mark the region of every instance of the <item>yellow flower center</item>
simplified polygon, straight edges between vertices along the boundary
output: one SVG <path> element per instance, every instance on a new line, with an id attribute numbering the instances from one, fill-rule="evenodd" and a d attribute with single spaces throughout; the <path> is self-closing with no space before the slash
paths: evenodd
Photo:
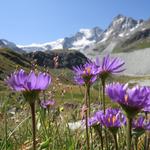
<path id="1" fill-rule="evenodd" d="M 124 97 L 126 104 L 128 101 L 128 95 L 125 95 Z"/>
<path id="2" fill-rule="evenodd" d="M 116 116 L 113 116 L 112 119 L 113 124 L 114 124 L 116 120 Z"/>
<path id="3" fill-rule="evenodd" d="M 91 69 L 92 68 L 89 67 L 85 68 L 84 75 L 86 73 L 90 74 L 91 73 Z"/>

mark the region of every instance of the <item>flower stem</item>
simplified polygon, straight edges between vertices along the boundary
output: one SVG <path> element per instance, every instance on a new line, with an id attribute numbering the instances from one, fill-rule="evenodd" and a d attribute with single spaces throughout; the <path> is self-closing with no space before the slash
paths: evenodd
<path id="1" fill-rule="evenodd" d="M 105 79 L 101 79 L 102 83 L 102 93 L 103 101 L 103 105 L 104 115 L 105 113 L 105 108 L 106 110 L 105 101 Z"/>
<path id="2" fill-rule="evenodd" d="M 148 134 L 147 130 L 145 133 L 144 144 L 144 148 L 145 150 L 148 149 L 149 145 Z M 145 121 L 146 125 L 148 122 L 148 114 L 149 113 L 145 112 L 145 116 L 146 122 Z"/>
<path id="3" fill-rule="evenodd" d="M 87 93 L 88 105 L 88 109 L 89 107 L 88 111 L 89 109 L 88 114 L 90 118 L 91 109 L 90 104 L 91 104 L 90 95 L 90 86 L 87 85 Z"/>
<path id="4" fill-rule="evenodd" d="M 103 104 L 103 109 L 105 115 L 106 106 L 105 105 L 105 78 L 103 78 L 101 79 L 102 85 L 102 90 Z M 105 137 L 107 150 L 109 149 L 108 141 L 107 134 L 106 130 L 104 131 L 105 133 Z"/>
<path id="5" fill-rule="evenodd" d="M 5 111 L 4 116 L 5 114 L 4 118 L 5 126 L 5 150 L 7 150 L 7 116 L 6 105 L 4 106 L 5 108 L 4 109 Z"/>
<path id="6" fill-rule="evenodd" d="M 86 127 L 86 138 L 87 150 L 90 150 L 89 138 L 88 127 L 88 112 L 87 109 L 85 113 Z M 85 94 L 85 104 L 89 109 L 88 102 L 88 94 L 87 90 L 88 92 L 88 87 L 86 87 Z"/>
<path id="7" fill-rule="evenodd" d="M 132 118 L 128 117 L 127 118 L 127 142 L 126 140 L 127 144 L 126 142 L 127 146 L 127 150 L 131 150 L 131 141 L 132 139 L 131 134 L 131 130 Z"/>
<path id="8" fill-rule="evenodd" d="M 116 134 L 113 134 L 115 145 L 115 150 L 118 150 L 118 145 L 117 138 Z"/>
<path id="9" fill-rule="evenodd" d="M 89 118 L 91 115 L 91 103 L 90 90 L 90 85 L 87 85 L 87 91 L 88 103 L 88 107 L 89 108 L 88 111 L 89 109 L 88 114 Z M 92 136 L 93 138 L 92 131 L 92 127 L 89 127 L 90 133 L 89 142 L 91 139 L 91 145 L 93 148 L 93 140 Z"/>
<path id="10" fill-rule="evenodd" d="M 138 142 L 138 137 L 136 136 L 132 139 L 134 139 L 134 150 L 138 150 L 137 146 Z"/>
<path id="11" fill-rule="evenodd" d="M 31 102 L 30 104 L 32 119 L 32 127 L 33 141 L 33 150 L 36 150 L 36 131 L 35 118 L 35 102 Z"/>

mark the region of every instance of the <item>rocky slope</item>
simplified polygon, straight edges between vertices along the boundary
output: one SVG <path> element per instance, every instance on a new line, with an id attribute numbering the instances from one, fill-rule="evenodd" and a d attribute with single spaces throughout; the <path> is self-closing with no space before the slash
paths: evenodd
<path id="1" fill-rule="evenodd" d="M 25 51 L 20 48 L 18 46 L 17 47 L 15 43 L 14 45 L 14 43 L 4 39 L 0 39 L 0 46 L 1 50 L 3 48 L 13 49 L 12 50 L 19 53 L 25 53 Z"/>
<path id="2" fill-rule="evenodd" d="M 87 60 L 87 59 L 83 54 L 78 51 L 70 50 L 53 50 L 55 51 L 51 51 L 41 52 L 43 51 L 32 52 L 27 54 L 28 58 L 29 58 L 35 61 L 39 66 L 43 66 L 51 68 L 67 68 L 72 69 L 73 66 L 84 64 Z"/>

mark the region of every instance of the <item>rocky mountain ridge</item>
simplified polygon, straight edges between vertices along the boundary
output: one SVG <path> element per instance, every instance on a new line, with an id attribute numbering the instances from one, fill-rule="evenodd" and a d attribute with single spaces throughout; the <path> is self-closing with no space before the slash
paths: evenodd
<path id="1" fill-rule="evenodd" d="M 25 51 L 17 46 L 16 44 L 5 39 L 0 39 L 0 48 L 8 48 L 14 50 L 16 52 L 20 53 L 24 53 Z"/>
<path id="2" fill-rule="evenodd" d="M 150 29 L 150 22 L 149 20 L 145 21 L 141 19 L 140 20 L 136 20 L 130 17 L 128 17 L 121 15 L 117 15 L 119 16 L 114 17 L 107 29 L 103 30 L 99 27 L 95 27 L 91 29 L 80 29 L 77 33 L 70 37 L 66 37 L 55 41 L 42 44 L 35 44 L 20 46 L 19 47 L 28 52 L 35 51 L 43 51 L 59 49 L 73 49 L 78 50 L 86 54 L 87 55 L 97 55 L 97 53 L 106 53 L 122 51 L 122 49 L 124 53 L 128 48 L 132 50 L 134 46 L 129 46 L 127 41 L 130 41 L 130 38 L 132 38 L 137 35 L 136 34 L 141 32 L 141 35 L 149 29 Z M 142 40 L 142 41 L 148 38 L 150 36 L 148 35 L 145 39 L 141 38 L 137 40 Z M 135 42 L 136 42 L 136 38 L 135 37 Z M 126 45 L 125 45 L 127 42 L 127 48 Z"/>

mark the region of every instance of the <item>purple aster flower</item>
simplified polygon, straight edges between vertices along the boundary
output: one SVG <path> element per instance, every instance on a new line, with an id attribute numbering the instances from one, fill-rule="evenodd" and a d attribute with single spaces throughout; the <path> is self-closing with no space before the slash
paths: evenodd
<path id="1" fill-rule="evenodd" d="M 141 116 L 136 119 L 133 119 L 132 123 L 132 127 L 134 130 L 135 131 L 139 131 L 150 130 L 150 120 L 146 120 L 144 116 Z"/>
<path id="2" fill-rule="evenodd" d="M 108 128 L 112 128 L 110 129 L 114 128 L 118 128 L 122 126 L 124 123 L 125 125 L 125 117 L 121 112 L 119 109 L 115 109 L 109 108 L 107 110 L 106 108 L 106 113 L 102 115 L 101 120 L 102 120 L 102 124 Z"/>
<path id="3" fill-rule="evenodd" d="M 94 115 L 94 116 L 88 119 L 88 126 L 93 126 L 97 125 L 101 123 L 101 116 L 103 115 L 103 111 L 97 111 Z"/>
<path id="4" fill-rule="evenodd" d="M 35 150 L 36 148 L 36 128 L 35 107 L 35 101 L 38 97 L 41 90 L 46 90 L 48 87 L 51 81 L 51 78 L 49 74 L 45 73 L 41 73 L 41 72 L 36 75 L 34 71 L 31 70 L 29 74 L 25 73 L 26 72 L 22 69 L 20 70 L 15 72 L 9 77 L 5 80 L 8 85 L 11 89 L 15 91 L 19 91 L 23 92 L 23 94 L 25 98 L 25 100 L 29 102 L 31 110 L 32 121 L 32 125 L 33 143 L 33 148 L 31 149 Z"/>
<path id="5" fill-rule="evenodd" d="M 150 105 L 149 104 L 150 93 L 148 88 L 147 87 L 143 87 L 135 86 L 134 87 L 130 89 L 128 86 L 128 84 L 113 83 L 106 86 L 106 92 L 109 97 L 115 102 L 119 103 L 128 116 L 132 118 L 135 115 L 142 109 L 146 106 Z"/>
<path id="6" fill-rule="evenodd" d="M 42 101 L 41 102 L 41 106 L 44 108 L 48 108 L 54 105 L 55 103 L 55 101 L 53 100 L 44 100 Z"/>
<path id="7" fill-rule="evenodd" d="M 126 69 L 122 69 L 122 66 L 125 64 L 124 61 L 119 58 L 115 57 L 117 58 L 110 58 L 110 56 L 108 55 L 104 57 L 103 58 L 102 62 L 100 62 L 99 58 L 97 58 L 95 63 L 97 66 L 99 71 L 99 75 L 102 77 L 105 77 L 105 79 L 108 75 L 113 74 L 119 73 L 124 71 Z"/>
<path id="8" fill-rule="evenodd" d="M 34 71 L 31 70 L 29 74 L 28 74 L 22 69 L 18 71 L 17 71 L 10 75 L 12 76 L 8 77 L 7 76 L 6 82 L 9 86 L 9 87 L 15 91 L 39 91 L 47 89 L 51 81 L 51 78 L 49 74 L 45 73 L 41 73 L 41 72 L 36 75 Z"/>
<path id="9" fill-rule="evenodd" d="M 77 84 L 81 85 L 86 84 L 90 85 L 96 81 L 97 77 L 97 72 L 98 70 L 95 64 L 95 63 L 92 62 L 88 62 L 82 66 L 73 67 L 73 68 L 75 75 L 74 79 Z"/>
<path id="10" fill-rule="evenodd" d="M 88 119 L 88 126 L 93 126 L 98 124 L 98 121 L 96 117 L 94 116 Z"/>

